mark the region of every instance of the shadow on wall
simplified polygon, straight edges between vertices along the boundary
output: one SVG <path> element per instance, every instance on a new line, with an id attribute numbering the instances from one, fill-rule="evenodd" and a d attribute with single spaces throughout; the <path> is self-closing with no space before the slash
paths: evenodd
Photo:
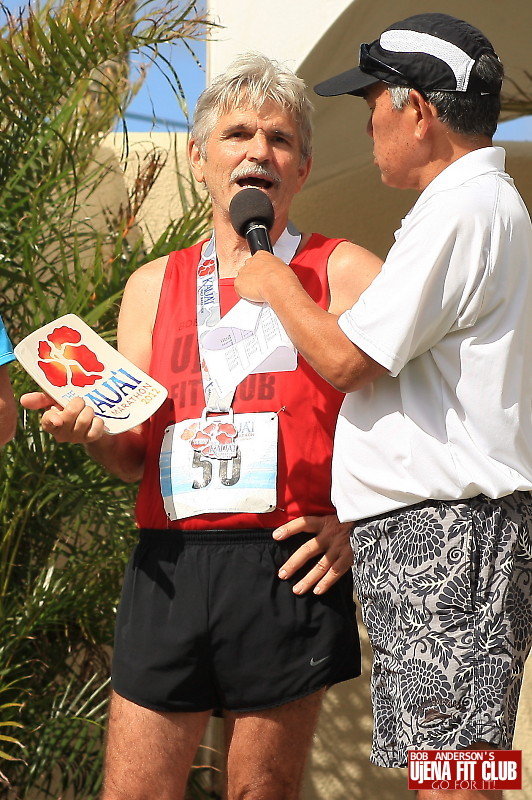
<path id="1" fill-rule="evenodd" d="M 384 800 L 411 800 L 413 794 L 407 790 L 406 770 L 380 768 L 369 763 L 372 732 L 372 716 L 369 685 L 372 658 L 371 651 L 364 626 L 359 622 L 362 651 L 363 674 L 358 678 L 335 686 L 327 693 L 306 773 L 302 797 L 306 800 L 368 800 L 368 787 L 371 787 L 371 796 Z"/>
<path id="2" fill-rule="evenodd" d="M 123 220 L 132 245 L 143 234 L 149 251 L 171 223 L 182 215 L 183 199 L 192 204 L 193 198 L 190 188 L 192 181 L 188 168 L 187 135 L 182 133 L 148 133 L 129 133 L 127 144 L 122 134 L 110 134 L 103 142 L 97 156 L 99 163 L 106 165 L 106 177 L 93 197 L 87 198 L 83 206 L 83 213 L 93 220 L 96 228 L 105 231 L 109 218 Z"/>

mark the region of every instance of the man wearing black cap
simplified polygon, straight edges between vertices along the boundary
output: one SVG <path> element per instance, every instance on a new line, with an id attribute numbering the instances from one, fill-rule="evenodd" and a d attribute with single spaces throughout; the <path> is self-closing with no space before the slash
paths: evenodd
<path id="1" fill-rule="evenodd" d="M 532 550 L 530 534 L 532 515 L 532 375 L 529 367 L 532 336 L 532 226 L 524 205 L 504 167 L 504 151 L 491 145 L 499 114 L 503 68 L 488 39 L 468 23 L 443 14 L 419 14 L 390 26 L 376 41 L 361 46 L 359 66 L 316 86 L 321 95 L 351 94 L 364 97 L 372 113 L 367 127 L 384 184 L 420 190 L 420 197 L 403 222 L 380 273 L 351 309 L 337 317 L 317 308 L 287 267 L 266 252 L 253 256 L 234 283 L 241 296 L 271 304 L 298 349 L 322 376 L 347 393 L 338 419 L 333 464 L 333 498 L 341 521 L 353 520 L 354 578 L 374 651 L 372 690 L 375 720 L 372 761 L 386 767 L 406 766 L 408 749 L 510 748 L 524 666 L 532 640 Z M 444 790 L 419 790 L 419 798 L 499 798 L 497 790 L 449 787 Z"/>

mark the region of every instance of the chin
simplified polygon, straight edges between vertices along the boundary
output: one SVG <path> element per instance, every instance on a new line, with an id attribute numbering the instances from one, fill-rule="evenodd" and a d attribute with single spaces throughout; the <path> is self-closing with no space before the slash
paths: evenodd
<path id="1" fill-rule="evenodd" d="M 400 184 L 397 181 L 394 176 L 381 172 L 381 182 L 385 185 L 391 188 L 401 188 Z"/>

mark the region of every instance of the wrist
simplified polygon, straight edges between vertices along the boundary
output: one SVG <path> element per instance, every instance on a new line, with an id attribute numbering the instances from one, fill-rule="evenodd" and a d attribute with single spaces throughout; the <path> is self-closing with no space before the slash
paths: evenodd
<path id="1" fill-rule="evenodd" d="M 298 289 L 302 288 L 297 277 L 291 267 L 281 261 L 265 274 L 262 282 L 261 291 L 264 301 L 275 308 L 279 301 L 284 301 L 290 295 L 297 293 Z"/>

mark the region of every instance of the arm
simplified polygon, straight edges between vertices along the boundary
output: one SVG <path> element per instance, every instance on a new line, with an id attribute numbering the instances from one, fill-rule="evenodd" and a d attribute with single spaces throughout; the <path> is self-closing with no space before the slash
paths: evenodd
<path id="1" fill-rule="evenodd" d="M 246 262 L 235 281 L 235 288 L 240 296 L 253 301 L 267 302 L 275 311 L 296 348 L 322 377 L 342 392 L 356 391 L 386 373 L 385 369 L 350 341 L 337 324 L 338 315 L 346 308 L 342 308 L 349 291 L 336 291 L 331 282 L 331 301 L 338 297 L 338 302 L 327 311 L 318 307 L 303 288 L 291 268 L 269 253 L 260 250 Z M 349 271 L 343 263 L 343 268 L 338 265 L 337 274 L 346 276 Z M 361 260 L 371 275 L 370 259 Z M 359 285 L 356 299 L 365 287 Z M 356 263 L 351 262 L 351 271 L 356 271 Z"/>
<path id="2" fill-rule="evenodd" d="M 128 482 L 134 482 L 142 477 L 144 464 L 145 444 L 141 426 L 116 436 L 105 433 L 103 421 L 94 415 L 94 411 L 80 398 L 75 398 L 64 408 L 58 407 L 51 398 L 40 392 L 23 395 L 20 401 L 25 408 L 36 410 L 45 408 L 41 423 L 44 430 L 52 435 L 59 442 L 79 443 L 85 446 L 91 458 L 100 463 L 109 471 Z M 145 372 L 149 370 L 152 334 L 167 256 L 142 266 L 129 279 L 124 292 L 118 323 L 118 349 L 127 358 Z"/>
<path id="3" fill-rule="evenodd" d="M 316 534 L 299 548 L 282 566 L 278 574 L 281 579 L 288 579 L 311 560 L 318 560 L 293 588 L 294 594 L 303 594 L 310 590 L 317 594 L 325 593 L 353 564 L 353 555 L 349 538 L 352 523 L 340 523 L 336 515 L 320 516 L 305 516 L 290 521 L 274 531 L 273 536 L 278 541 L 304 531 Z M 346 242 L 337 247 L 330 256 L 328 264 L 328 274 L 330 298 L 328 311 L 332 319 L 353 305 L 380 270 L 382 260 L 368 251 L 354 244 Z"/>
<path id="4" fill-rule="evenodd" d="M 328 312 L 336 316 L 351 308 L 379 272 L 383 263 L 382 259 L 364 248 L 350 242 L 342 242 L 330 255 L 327 268 L 330 296 Z"/>
<path id="5" fill-rule="evenodd" d="M 42 392 L 32 392 L 21 396 L 20 401 L 24 408 L 31 410 L 44 410 L 41 420 L 43 430 L 53 436 L 58 443 L 68 442 L 84 445 L 91 458 L 101 464 L 110 472 L 127 482 L 135 482 L 142 477 L 144 446 L 141 426 L 117 435 L 110 435 L 105 432 L 103 420 L 94 415 L 94 410 L 80 398 L 74 398 L 63 408 L 57 405 L 51 397 Z"/>
<path id="6" fill-rule="evenodd" d="M 17 411 L 9 376 L 7 364 L 0 365 L 0 446 L 10 441 L 15 436 L 17 417 Z"/>

